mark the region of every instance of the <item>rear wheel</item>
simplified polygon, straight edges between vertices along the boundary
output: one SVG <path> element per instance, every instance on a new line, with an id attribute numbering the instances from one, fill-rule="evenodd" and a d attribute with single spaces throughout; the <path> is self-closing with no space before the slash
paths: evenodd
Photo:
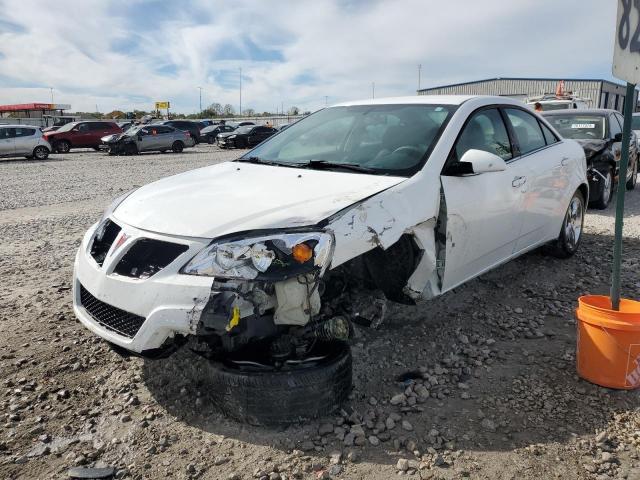
<path id="1" fill-rule="evenodd" d="M 557 240 L 552 243 L 549 247 L 549 253 L 559 258 L 568 258 L 575 254 L 579 246 L 582 237 L 585 208 L 585 201 L 582 193 L 578 190 L 574 194 L 567 209 L 560 234 Z"/>
<path id="2" fill-rule="evenodd" d="M 638 156 L 636 156 L 636 158 L 633 164 L 632 168 L 632 172 L 631 176 L 627 182 L 626 181 L 626 186 L 627 190 L 634 190 L 636 186 L 637 182 L 638 170 Z"/>
<path id="3" fill-rule="evenodd" d="M 39 160 L 44 160 L 48 158 L 49 154 L 49 149 L 43 146 L 38 146 L 34 148 L 33 153 L 33 157 Z"/>
<path id="4" fill-rule="evenodd" d="M 601 187 L 600 194 L 599 198 L 593 204 L 596 209 L 601 209 L 603 210 L 607 208 L 610 202 L 611 197 L 613 193 L 613 188 L 614 184 L 613 177 L 613 172 L 611 167 L 609 167 L 606 172 L 603 173 L 604 179 L 600 178 L 600 183 Z"/>
<path id="5" fill-rule="evenodd" d="M 57 142 L 55 148 L 57 152 L 62 153 L 68 153 L 70 150 L 70 146 L 71 148 L 70 142 L 66 140 L 62 140 Z"/>
<path id="6" fill-rule="evenodd" d="M 180 141 L 175 141 L 172 145 L 172 150 L 174 153 L 178 153 L 182 152 L 184 148 L 184 144 Z"/>
<path id="7" fill-rule="evenodd" d="M 226 415 L 236 420 L 255 425 L 278 425 L 295 423 L 332 414 L 346 399 L 351 391 L 352 381 L 352 360 L 350 348 L 346 343 L 335 341 L 316 346 L 306 359 L 287 364 L 278 369 L 260 363 L 254 359 L 252 353 L 247 353 L 246 359 L 241 355 L 233 354 L 222 362 L 212 362 L 208 385 L 211 397 L 217 407 Z"/>
<path id="8" fill-rule="evenodd" d="M 210 144 L 210 145 L 215 143 L 215 139 L 211 136 L 208 136 L 207 139 L 208 144 Z"/>

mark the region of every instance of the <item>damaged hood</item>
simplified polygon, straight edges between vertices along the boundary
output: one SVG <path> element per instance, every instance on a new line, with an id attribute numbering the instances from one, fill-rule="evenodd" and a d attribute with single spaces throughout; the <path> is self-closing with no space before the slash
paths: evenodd
<path id="1" fill-rule="evenodd" d="M 608 140 L 600 139 L 575 139 L 583 149 L 587 160 L 588 161 L 605 150 L 609 145 Z"/>
<path id="2" fill-rule="evenodd" d="M 232 162 L 226 162 L 166 178 L 142 187 L 131 194 L 118 206 L 113 214 L 115 219 L 141 229 L 170 235 L 209 238 L 241 231 L 271 228 L 287 228 L 314 225 L 333 214 L 359 201 L 404 181 L 406 177 L 393 177 L 329 171 L 322 171 Z"/>

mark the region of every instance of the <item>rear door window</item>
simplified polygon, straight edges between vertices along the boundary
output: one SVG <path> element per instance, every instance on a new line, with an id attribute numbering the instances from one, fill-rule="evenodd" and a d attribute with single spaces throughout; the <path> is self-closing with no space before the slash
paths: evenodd
<path id="1" fill-rule="evenodd" d="M 26 137 L 31 136 L 35 134 L 36 130 L 32 128 L 16 128 L 15 131 L 15 136 L 18 137 Z"/>
<path id="2" fill-rule="evenodd" d="M 556 136 L 545 124 L 541 122 L 540 124 L 542 128 L 544 137 L 547 144 L 548 145 L 550 145 L 559 141 L 559 140 Z"/>
<path id="3" fill-rule="evenodd" d="M 505 111 L 513 128 L 520 151 L 520 154 L 524 155 L 546 146 L 545 138 L 537 119 L 531 114 L 522 110 L 507 108 Z"/>

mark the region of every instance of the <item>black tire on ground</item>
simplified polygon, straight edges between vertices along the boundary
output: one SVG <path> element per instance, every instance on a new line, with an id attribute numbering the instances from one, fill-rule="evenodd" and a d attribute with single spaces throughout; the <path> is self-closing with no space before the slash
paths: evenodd
<path id="1" fill-rule="evenodd" d="M 600 179 L 600 194 L 597 200 L 592 203 L 594 208 L 603 210 L 607 208 L 613 195 L 614 185 L 614 181 L 613 170 L 610 166 L 606 172 L 601 172 L 606 178 L 606 180 Z"/>
<path id="2" fill-rule="evenodd" d="M 57 142 L 55 146 L 55 150 L 60 153 L 68 153 L 70 150 L 71 146 L 69 141 L 65 140 L 62 140 Z"/>
<path id="3" fill-rule="evenodd" d="M 574 194 L 571 199 L 564 218 L 560 233 L 557 239 L 546 247 L 545 251 L 549 254 L 558 258 L 569 258 L 575 254 L 580 244 L 584 227 L 585 201 L 584 197 L 581 191 L 577 190 Z"/>
<path id="4" fill-rule="evenodd" d="M 207 139 L 208 144 L 210 144 L 210 145 L 215 143 L 215 138 L 211 137 L 213 136 L 208 136 Z"/>
<path id="5" fill-rule="evenodd" d="M 44 160 L 48 158 L 49 154 L 50 153 L 48 148 L 44 146 L 40 145 L 40 146 L 35 147 L 32 153 L 32 155 L 35 159 L 40 160 Z"/>
<path id="6" fill-rule="evenodd" d="M 214 405 L 226 415 L 238 421 L 256 425 L 280 425 L 296 423 L 332 414 L 347 398 L 352 388 L 352 360 L 350 348 L 347 344 L 340 342 L 333 342 L 333 352 L 321 364 L 293 370 L 244 371 L 227 363 L 213 363 L 210 372 L 210 381 L 207 382 Z"/>
<path id="7" fill-rule="evenodd" d="M 184 144 L 180 141 L 176 141 L 172 144 L 172 148 L 171 148 L 174 153 L 178 153 L 182 152 L 184 148 Z"/>
<path id="8" fill-rule="evenodd" d="M 167 150 L 166 149 L 162 149 L 161 151 L 160 149 L 160 153 L 166 153 Z"/>
<path id="9" fill-rule="evenodd" d="M 126 143 L 125 150 L 126 154 L 131 155 L 137 155 L 139 152 L 136 144 L 134 143 L 128 143 L 127 145 Z"/>
<path id="10" fill-rule="evenodd" d="M 100 151 L 100 148 L 96 146 L 97 147 L 92 147 L 94 151 Z"/>
<path id="11" fill-rule="evenodd" d="M 630 179 L 626 182 L 626 189 L 629 190 L 634 190 L 636 186 L 637 182 L 638 168 L 638 161 L 640 160 L 639 156 L 636 156 L 636 158 L 632 166 L 631 165 L 632 170 L 632 174 Z"/>
<path id="12" fill-rule="evenodd" d="M 239 139 L 235 139 L 234 142 L 234 147 L 239 149 L 242 148 L 247 148 L 247 142 L 244 140 Z"/>

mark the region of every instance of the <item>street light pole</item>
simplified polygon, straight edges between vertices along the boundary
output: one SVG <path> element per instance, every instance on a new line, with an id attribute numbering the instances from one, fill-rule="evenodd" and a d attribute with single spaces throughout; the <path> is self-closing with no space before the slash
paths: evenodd
<path id="1" fill-rule="evenodd" d="M 239 115 L 242 115 L 242 69 L 243 68 L 239 67 Z"/>
<path id="2" fill-rule="evenodd" d="M 372 82 L 372 98 L 375 99 L 375 82 Z"/>
<path id="3" fill-rule="evenodd" d="M 54 104 L 53 88 L 51 87 L 50 87 L 51 103 Z"/>
<path id="4" fill-rule="evenodd" d="M 418 66 L 418 94 L 421 88 L 421 70 L 422 66 L 420 63 Z"/>
<path id="5" fill-rule="evenodd" d="M 328 96 L 325 96 L 325 107 L 329 106 L 328 105 Z"/>
<path id="6" fill-rule="evenodd" d="M 199 111 L 201 115 L 202 113 L 202 87 L 198 86 L 200 87 L 196 87 L 199 89 Z"/>

